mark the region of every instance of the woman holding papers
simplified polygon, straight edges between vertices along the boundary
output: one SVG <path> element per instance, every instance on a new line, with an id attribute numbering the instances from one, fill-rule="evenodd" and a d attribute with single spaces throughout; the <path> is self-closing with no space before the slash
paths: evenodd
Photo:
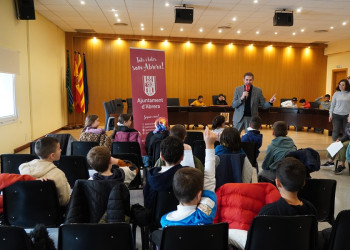
<path id="1" fill-rule="evenodd" d="M 324 166 L 332 167 L 334 164 L 334 160 L 338 160 L 340 162 L 335 170 L 335 174 L 340 174 L 345 170 L 346 150 L 349 144 L 350 136 L 350 115 L 349 113 L 347 120 L 348 123 L 346 124 L 342 138 L 336 140 L 336 143 L 342 143 L 343 146 L 341 147 L 339 151 L 337 151 L 337 145 L 332 145 L 328 148 L 332 148 L 329 150 L 328 149 L 329 153 L 327 154 L 328 160 L 325 164 L 321 165 Z"/>

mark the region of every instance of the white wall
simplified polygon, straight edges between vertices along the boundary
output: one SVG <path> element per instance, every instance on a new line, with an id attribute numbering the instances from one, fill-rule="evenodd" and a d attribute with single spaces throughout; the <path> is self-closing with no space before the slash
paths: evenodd
<path id="1" fill-rule="evenodd" d="M 14 149 L 50 132 L 58 129 L 67 124 L 66 103 L 64 83 L 65 79 L 65 34 L 61 29 L 36 12 L 36 20 L 25 21 L 16 19 L 14 1 L 0 1 L 0 47 L 10 49 L 19 52 L 20 74 L 16 76 L 16 92 L 18 119 L 15 123 L 0 126 L 0 154 L 7 153 L 12 153 Z"/>
<path id="2" fill-rule="evenodd" d="M 326 49 L 325 48 L 325 53 L 328 57 L 327 64 L 326 91 L 327 93 L 331 93 L 332 75 L 332 71 L 333 69 L 337 69 L 337 67 L 344 68 L 348 68 L 348 74 L 350 74 L 350 39 L 347 40 L 339 41 L 338 42 L 330 43 Z"/>

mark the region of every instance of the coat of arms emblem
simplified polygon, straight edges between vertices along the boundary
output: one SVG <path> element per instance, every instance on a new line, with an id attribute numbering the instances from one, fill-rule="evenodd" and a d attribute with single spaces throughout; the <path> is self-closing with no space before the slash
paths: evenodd
<path id="1" fill-rule="evenodd" d="M 153 96 L 156 92 L 156 76 L 143 76 L 143 81 L 144 93 L 148 96 Z"/>

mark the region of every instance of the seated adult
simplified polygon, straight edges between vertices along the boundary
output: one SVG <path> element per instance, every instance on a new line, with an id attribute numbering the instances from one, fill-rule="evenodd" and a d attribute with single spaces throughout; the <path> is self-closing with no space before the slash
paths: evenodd
<path id="1" fill-rule="evenodd" d="M 217 105 L 228 105 L 223 94 L 219 94 L 219 95 L 214 104 Z"/>
<path id="2" fill-rule="evenodd" d="M 245 156 L 245 153 L 241 146 L 241 141 L 240 134 L 236 128 L 229 127 L 224 129 L 220 137 L 220 145 L 219 145 L 215 147 L 216 163 L 216 168 L 220 163 L 220 157 L 218 156 L 225 154 L 244 154 Z M 257 182 L 256 171 L 253 171 L 253 168 L 248 158 L 246 157 L 245 157 L 242 169 L 242 181 L 246 183 L 252 182 Z"/>
<path id="3" fill-rule="evenodd" d="M 293 108 L 297 108 L 297 101 L 298 101 L 296 97 L 294 97 L 290 100 L 288 100 L 281 103 L 281 107 Z"/>

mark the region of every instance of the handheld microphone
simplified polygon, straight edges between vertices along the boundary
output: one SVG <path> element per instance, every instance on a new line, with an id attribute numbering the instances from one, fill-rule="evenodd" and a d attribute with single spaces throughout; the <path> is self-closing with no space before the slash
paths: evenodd
<path id="1" fill-rule="evenodd" d="M 245 91 L 249 92 L 250 88 L 250 86 L 251 85 L 248 84 L 244 85 L 244 91 Z"/>

